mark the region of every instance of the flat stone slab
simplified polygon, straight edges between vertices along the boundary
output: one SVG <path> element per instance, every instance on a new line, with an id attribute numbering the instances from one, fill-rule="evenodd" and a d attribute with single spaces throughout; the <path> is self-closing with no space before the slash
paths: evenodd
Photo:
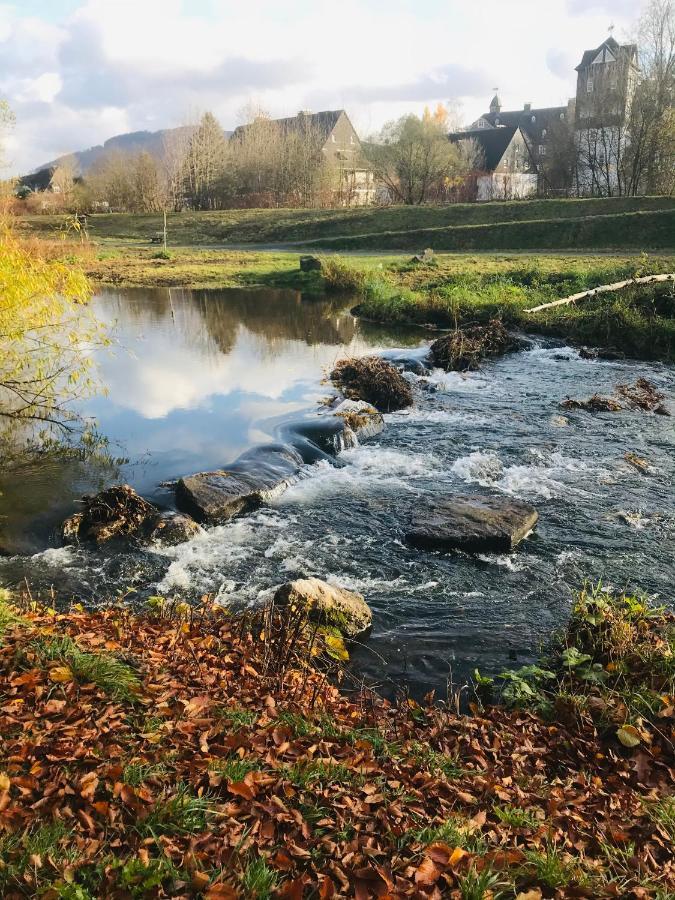
<path id="1" fill-rule="evenodd" d="M 406 534 L 407 541 L 414 546 L 425 549 L 448 550 L 459 550 L 469 553 L 479 553 L 490 552 L 503 553 L 511 551 L 531 530 L 539 518 L 535 508 L 520 501 L 497 496 L 477 495 L 454 495 L 439 499 L 413 515 L 410 528 Z"/>
<path id="2" fill-rule="evenodd" d="M 258 447 L 244 454 L 231 466 L 226 469 L 199 473 L 181 478 L 176 485 L 176 501 L 179 508 L 188 513 L 200 522 L 217 523 L 226 521 L 239 514 L 249 512 L 279 494 L 294 480 L 303 464 L 302 458 L 293 448 L 276 445 Z"/>

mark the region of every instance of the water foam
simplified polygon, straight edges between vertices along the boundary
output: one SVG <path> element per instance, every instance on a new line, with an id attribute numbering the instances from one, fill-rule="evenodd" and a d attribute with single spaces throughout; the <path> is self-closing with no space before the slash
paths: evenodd
<path id="1" fill-rule="evenodd" d="M 583 461 L 565 456 L 561 452 L 546 453 L 538 449 L 530 451 L 538 463 L 506 466 L 494 451 L 477 450 L 456 460 L 451 467 L 452 473 L 467 483 L 476 483 L 486 487 L 494 487 L 504 493 L 518 497 L 540 497 L 544 499 L 551 499 L 571 492 L 579 494 L 579 490 L 563 483 L 560 479 L 589 469 Z"/>

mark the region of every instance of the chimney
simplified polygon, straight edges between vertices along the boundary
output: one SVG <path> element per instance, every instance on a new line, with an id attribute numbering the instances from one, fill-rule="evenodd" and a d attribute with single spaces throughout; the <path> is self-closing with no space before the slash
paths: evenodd
<path id="1" fill-rule="evenodd" d="M 526 112 L 530 112 L 531 110 L 531 102 L 528 102 L 524 104 L 524 111 Z"/>

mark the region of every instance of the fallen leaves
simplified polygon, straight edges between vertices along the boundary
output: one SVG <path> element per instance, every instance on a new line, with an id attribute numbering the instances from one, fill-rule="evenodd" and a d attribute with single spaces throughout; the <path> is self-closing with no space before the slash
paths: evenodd
<path id="1" fill-rule="evenodd" d="M 141 687 L 133 705 L 73 676 L 69 666 L 51 663 L 17 670 L 25 637 L 12 632 L 0 649 L 0 729 L 3 757 L 0 773 L 0 831 L 22 837 L 15 845 L 0 843 L 0 896 L 44 895 L 49 900 L 62 896 L 51 885 L 73 885 L 73 892 L 97 873 L 96 895 L 113 898 L 169 896 L 229 900 L 254 896 L 254 878 L 270 879 L 270 896 L 299 900 L 351 897 L 422 898 L 459 897 L 467 873 L 491 871 L 520 888 L 519 900 L 541 900 L 542 892 L 528 854 L 544 853 L 550 836 L 566 855 L 582 854 L 591 875 L 606 864 L 600 846 L 636 847 L 636 864 L 625 877 L 638 891 L 637 876 L 675 884 L 670 850 L 662 827 L 648 819 L 649 798 L 663 795 L 674 774 L 665 743 L 644 741 L 637 727 L 616 721 L 604 743 L 589 723 L 576 728 L 547 724 L 528 712 L 494 709 L 463 718 L 438 707 L 406 703 L 396 708 L 373 696 L 344 697 L 317 670 L 290 668 L 281 681 L 265 677 L 262 648 L 234 619 L 204 617 L 198 626 L 183 617 L 176 623 L 137 618 L 121 609 L 31 617 L 34 627 L 63 628 L 85 652 L 99 648 L 137 661 Z M 514 827 L 494 812 L 506 804 L 522 816 Z M 673 698 L 663 695 L 661 723 L 669 723 Z M 33 835 L 53 835 L 51 846 L 30 842 Z M 573 887 L 564 896 L 585 896 Z"/>

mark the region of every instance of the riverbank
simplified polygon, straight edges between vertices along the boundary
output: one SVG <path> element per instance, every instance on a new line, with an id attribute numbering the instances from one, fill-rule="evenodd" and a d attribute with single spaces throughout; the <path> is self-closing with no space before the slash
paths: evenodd
<path id="1" fill-rule="evenodd" d="M 36 896 L 82 900 L 101 896 L 234 898 L 445 895 L 459 898 L 668 897 L 673 889 L 673 618 L 635 597 L 614 597 L 597 590 L 579 594 L 565 638 L 544 669 L 531 666 L 504 677 L 502 698 L 516 708 L 474 706 L 473 716 L 459 716 L 447 705 L 388 704 L 371 693 L 341 692 L 333 685 L 340 671 L 332 662 L 327 675 L 292 618 L 263 614 L 234 619 L 207 600 L 196 609 L 155 599 L 144 614 L 117 605 L 94 613 L 75 608 L 65 614 L 36 606 L 26 597 L 0 603 L 3 761 L 0 765 L 0 883 L 4 897 Z M 491 686 L 478 677 L 479 693 Z"/>
<path id="2" fill-rule="evenodd" d="M 500 317 L 508 327 L 565 338 L 576 343 L 601 346 L 629 357 L 675 361 L 675 306 L 672 283 L 633 289 L 531 314 L 526 310 L 596 286 L 638 276 L 675 271 L 675 254 L 576 253 L 482 253 L 434 254 L 427 262 L 414 262 L 409 255 L 323 256 L 323 271 L 301 272 L 298 253 L 254 250 L 152 249 L 145 247 L 105 248 L 94 244 L 39 240 L 41 252 L 49 252 L 68 261 L 77 261 L 94 283 L 124 287 L 178 287 L 196 289 L 251 286 L 290 288 L 309 296 L 333 292 L 353 296 L 360 316 L 371 321 L 391 325 L 429 325 L 443 329 Z"/>
<path id="3" fill-rule="evenodd" d="M 561 337 L 577 343 L 595 345 L 637 358 L 675 361 L 675 321 L 672 283 L 629 289 L 613 295 L 602 295 L 575 305 L 554 308 L 531 314 L 526 310 L 590 288 L 647 273 L 655 274 L 675 271 L 675 256 L 662 255 L 568 254 L 436 254 L 428 262 L 416 263 L 408 256 L 322 257 L 323 271 L 301 272 L 297 253 L 190 250 L 153 251 L 145 249 L 96 251 L 86 250 L 83 261 L 88 275 L 96 282 L 124 287 L 151 286 L 203 288 L 241 286 L 289 287 L 310 296 L 331 292 L 354 296 L 360 317 L 388 325 L 422 325 L 442 328 L 499 318 L 510 328 Z"/>

